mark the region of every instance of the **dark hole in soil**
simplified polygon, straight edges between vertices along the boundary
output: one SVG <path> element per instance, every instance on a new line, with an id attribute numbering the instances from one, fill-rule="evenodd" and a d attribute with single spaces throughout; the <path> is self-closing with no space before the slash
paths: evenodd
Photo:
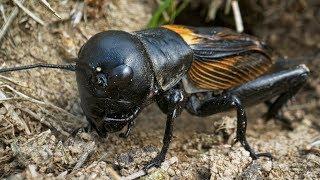
<path id="1" fill-rule="evenodd" d="M 218 10 L 216 16 L 214 20 L 207 20 L 208 2 L 199 1 L 198 3 L 191 3 L 177 16 L 175 20 L 175 24 L 179 24 L 198 27 L 200 26 L 205 27 L 215 27 L 219 26 L 224 27 L 235 29 L 234 17 L 231 8 L 229 13 L 227 14 L 224 13 L 225 6 L 223 4 Z M 263 15 L 261 11 L 257 11 L 252 5 L 249 1 L 245 0 L 239 2 L 240 9 L 241 11 L 241 15 L 243 19 L 243 23 L 245 28 L 245 33 L 253 34 L 252 28 L 260 23 L 263 19 Z"/>

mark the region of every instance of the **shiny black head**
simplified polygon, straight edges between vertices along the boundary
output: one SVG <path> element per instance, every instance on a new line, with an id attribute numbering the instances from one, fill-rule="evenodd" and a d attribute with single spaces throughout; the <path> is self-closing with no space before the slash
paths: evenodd
<path id="1" fill-rule="evenodd" d="M 129 33 L 121 31 L 106 31 L 95 35 L 86 42 L 81 49 L 78 56 L 78 60 L 76 66 L 76 73 L 78 86 L 81 98 L 81 105 L 89 121 L 92 121 L 97 128 L 101 131 L 115 132 L 121 130 L 128 122 L 122 121 L 132 116 L 147 98 L 153 85 L 154 75 L 147 55 L 141 42 L 133 35 Z"/>

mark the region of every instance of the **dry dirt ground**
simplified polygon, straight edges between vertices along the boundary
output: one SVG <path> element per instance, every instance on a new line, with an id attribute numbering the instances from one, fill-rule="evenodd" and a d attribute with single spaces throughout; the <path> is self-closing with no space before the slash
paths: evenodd
<path id="1" fill-rule="evenodd" d="M 263 12 L 264 20 L 257 25 L 251 23 L 251 30 L 253 34 L 265 40 L 282 54 L 291 58 L 304 61 L 312 70 L 311 78 L 306 86 L 284 110 L 286 116 L 293 120 L 294 130 L 290 131 L 273 121 L 266 122 L 260 117 L 267 109 L 262 105 L 248 109 L 249 124 L 247 136 L 253 148 L 261 152 L 272 152 L 274 160 L 262 159 L 253 162 L 246 151 L 238 144 L 232 145 L 235 129 L 235 112 L 203 118 L 193 117 L 185 112 L 175 122 L 174 138 L 164 165 L 158 169 L 154 169 L 141 179 L 216 179 L 251 178 L 262 179 L 315 179 L 320 178 L 320 72 L 320 5 L 315 1 L 301 1 L 290 1 L 286 4 L 265 1 L 259 6 L 253 6 L 256 11 Z M 146 108 L 138 118 L 133 131 L 127 139 L 120 139 L 117 134 L 111 134 L 106 138 L 99 138 L 95 132 L 79 132 L 74 136 L 70 136 L 73 129 L 85 122 L 79 103 L 74 73 L 57 70 L 39 69 L 21 72 L 9 73 L 0 76 L 0 95 L 1 99 L 0 110 L 0 177 L 11 179 L 55 178 L 59 179 L 70 178 L 92 179 L 96 178 L 115 179 L 132 174 L 138 170 L 159 151 L 164 129 L 165 117 L 155 105 Z M 48 24 L 45 27 L 37 23 L 21 11 L 11 25 L 10 30 L 0 44 L 0 66 L 9 66 L 42 62 L 51 63 L 70 63 L 81 46 L 89 37 L 98 32 L 111 29 L 118 29 L 132 31 L 144 28 L 150 18 L 155 6 L 153 2 L 145 0 L 112 1 L 86 1 L 92 3 L 87 8 L 87 19 L 72 27 L 70 13 L 78 4 L 73 1 L 54 1 L 51 5 L 63 19 L 58 19 L 36 1 L 24 3 Z M 13 8 L 13 3 L 2 1 L 7 17 Z M 5 23 L 1 17 L 0 24 Z"/>

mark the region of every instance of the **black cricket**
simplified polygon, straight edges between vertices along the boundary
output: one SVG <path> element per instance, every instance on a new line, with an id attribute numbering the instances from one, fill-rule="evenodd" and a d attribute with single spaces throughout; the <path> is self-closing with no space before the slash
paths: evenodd
<path id="1" fill-rule="evenodd" d="M 145 166 L 145 170 L 155 166 L 159 166 L 164 160 L 172 138 L 174 121 L 185 108 L 191 115 L 202 116 L 209 116 L 213 114 L 233 109 L 237 111 L 237 125 L 236 140 L 248 151 L 253 159 L 263 156 L 271 157 L 270 153 L 257 153 L 251 148 L 246 139 L 247 120 L 245 107 L 259 103 L 268 102 L 270 108 L 266 114 L 267 119 L 273 118 L 288 121 L 280 113 L 281 107 L 301 89 L 308 79 L 309 71 L 305 64 L 289 68 L 282 67 L 279 58 L 274 58 L 272 50 L 262 42 L 251 36 L 237 33 L 227 28 L 197 28 L 173 25 L 133 32 L 111 30 L 99 33 L 90 38 L 82 47 L 79 52 L 76 64 L 61 65 L 45 64 L 38 64 L 0 69 L 0 72 L 4 72 L 36 68 L 55 68 L 75 71 L 78 88 L 81 99 L 81 106 L 90 125 L 103 137 L 108 133 L 122 131 L 126 126 L 126 132 L 121 134 L 124 138 L 128 136 L 136 118 L 143 108 L 156 101 L 160 108 L 167 116 L 166 125 L 161 152 Z"/>

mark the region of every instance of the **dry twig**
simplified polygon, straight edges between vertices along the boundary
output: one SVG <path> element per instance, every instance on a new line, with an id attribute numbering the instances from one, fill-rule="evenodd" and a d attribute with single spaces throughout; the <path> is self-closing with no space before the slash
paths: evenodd
<path id="1" fill-rule="evenodd" d="M 112 168 L 111 167 L 107 169 L 110 174 L 111 178 L 115 180 L 121 180 L 121 178 L 119 174 Z"/>
<path id="2" fill-rule="evenodd" d="M 7 20 L 7 18 L 5 14 L 5 10 L 2 4 L 0 4 L 0 9 L 2 17 L 5 23 Z"/>
<path id="3" fill-rule="evenodd" d="M 243 24 L 243 23 L 240 11 L 239 5 L 237 0 L 232 0 L 231 4 L 233 11 L 235 21 L 236 25 L 237 32 L 243 32 L 244 29 Z"/>
<path id="4" fill-rule="evenodd" d="M 26 83 L 24 82 L 18 81 L 8 77 L 1 75 L 0 74 L 0 79 L 2 79 L 8 82 L 10 82 L 16 85 L 27 88 L 28 87 Z"/>
<path id="5" fill-rule="evenodd" d="M 315 141 L 306 146 L 306 148 L 304 149 L 306 152 L 315 154 L 320 155 L 320 141 L 319 139 Z"/>
<path id="6" fill-rule="evenodd" d="M 131 180 L 136 179 L 143 176 L 147 174 L 144 170 L 139 170 L 141 171 L 138 171 L 128 176 L 120 178 L 122 179 L 120 180 Z M 161 164 L 161 168 L 166 171 L 168 170 L 169 166 L 170 166 L 178 161 L 177 157 L 173 157 L 170 159 L 165 161 Z"/>
<path id="7" fill-rule="evenodd" d="M 8 30 L 13 21 L 17 16 L 19 12 L 19 8 L 17 7 L 15 7 L 12 11 L 11 13 L 7 19 L 7 20 L 3 25 L 1 28 L 0 33 L 0 43 L 2 39 Z M 25 0 L 23 0 L 19 3 L 23 4 Z"/>
<path id="8" fill-rule="evenodd" d="M 131 180 L 136 179 L 145 175 L 146 175 L 146 172 L 143 170 L 139 170 L 141 171 L 138 171 L 128 176 L 120 178 L 122 179 L 120 180 Z"/>
<path id="9" fill-rule="evenodd" d="M 212 20 L 214 20 L 216 17 L 217 12 L 220 7 L 222 6 L 223 2 L 222 0 L 214 0 L 209 4 L 209 8 L 206 19 L 207 21 Z"/>
<path id="10" fill-rule="evenodd" d="M 58 18 L 61 20 L 62 19 L 60 15 L 53 9 L 47 1 L 48 0 L 40 0 L 41 3 L 49 10 Z"/>
<path id="11" fill-rule="evenodd" d="M 32 178 L 35 178 L 39 176 L 39 173 L 37 171 L 37 166 L 33 164 L 29 165 L 28 164 L 28 169 L 30 174 Z"/>
<path id="12" fill-rule="evenodd" d="M 227 0 L 226 3 L 224 12 L 225 14 L 229 14 L 230 10 L 231 2 L 233 0 Z"/>
<path id="13" fill-rule="evenodd" d="M 25 142 L 21 145 L 24 146 L 39 139 L 45 139 L 51 134 L 51 130 L 49 129 L 45 131 L 44 131 L 39 134 L 36 135 L 29 139 Z"/>
<path id="14" fill-rule="evenodd" d="M 35 113 L 29 109 L 25 108 L 18 108 L 21 110 L 33 117 L 33 118 L 37 120 L 42 124 L 44 124 L 44 125 L 49 127 L 50 128 L 54 129 L 60 133 L 61 134 L 67 137 L 71 135 L 70 134 L 62 129 L 62 128 L 55 123 L 51 122 L 51 121 L 49 118 L 48 120 L 44 120 L 44 118 L 39 116 L 39 115 Z"/>
<path id="15" fill-rule="evenodd" d="M 18 0 L 11 0 L 20 8 L 33 19 L 37 22 L 42 25 L 45 25 L 45 23 L 42 19 L 37 16 L 23 5 L 22 2 L 21 2 Z"/>
<path id="16" fill-rule="evenodd" d="M 79 3 L 78 2 L 76 6 L 71 12 L 71 19 L 73 27 L 74 27 L 78 24 L 79 24 L 83 16 L 85 7 L 85 3 L 83 2 Z"/>
<path id="17" fill-rule="evenodd" d="M 20 118 L 18 114 L 14 111 L 14 109 L 11 104 L 5 102 L 4 104 L 3 102 L 3 106 L 6 108 L 12 119 L 15 123 L 16 125 L 17 123 L 18 127 L 20 127 L 19 130 L 21 130 L 20 128 L 21 128 L 25 131 L 28 136 L 29 134 L 30 136 L 31 132 L 27 124 L 24 120 Z M 5 94 L 1 91 L 0 92 L 0 101 L 2 101 L 4 99 L 8 99 Z"/>
<path id="18" fill-rule="evenodd" d="M 87 144 L 89 145 L 85 148 L 84 153 L 83 153 L 74 167 L 72 171 L 78 170 L 85 162 L 91 154 L 95 151 L 96 147 L 94 142 L 93 142 L 89 144 Z"/>
<path id="19" fill-rule="evenodd" d="M 64 113 L 69 116 L 69 117 L 73 119 L 78 120 L 78 123 L 83 124 L 84 124 L 84 122 L 76 117 L 76 116 L 63 109 L 48 102 L 45 102 L 37 100 L 26 95 L 14 89 L 10 86 L 6 85 L 1 85 L 0 87 L 4 87 L 7 88 L 13 92 L 21 97 L 22 98 L 6 98 L 0 99 L 0 101 L 17 100 L 25 100 L 38 104 L 46 106 L 59 111 Z"/>

